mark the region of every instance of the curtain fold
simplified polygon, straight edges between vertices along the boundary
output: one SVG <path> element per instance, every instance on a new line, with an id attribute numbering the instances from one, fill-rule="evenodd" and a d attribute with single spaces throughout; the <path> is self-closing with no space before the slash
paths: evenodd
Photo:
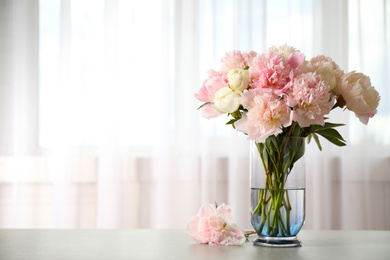
<path id="1" fill-rule="evenodd" d="M 340 112 L 331 114 L 331 121 L 346 124 L 340 131 L 349 144 L 344 149 L 322 142 L 323 152 L 311 143 L 306 149 L 307 179 L 306 229 L 390 229 L 390 93 L 386 84 L 389 80 L 390 5 L 387 0 L 299 0 L 255 1 L 251 0 L 209 1 L 152 0 L 144 1 L 112 0 L 5 0 L 0 2 L 0 35 L 2 39 L 0 71 L 0 228 L 185 228 L 187 222 L 204 203 L 231 204 L 235 223 L 245 229 L 250 229 L 249 142 L 244 135 L 225 125 L 227 118 L 223 116 L 208 120 L 200 116 L 199 103 L 194 97 L 210 69 L 219 70 L 220 60 L 226 52 L 236 49 L 263 52 L 272 45 L 290 44 L 302 51 L 308 59 L 319 54 L 329 55 L 345 71 L 357 70 L 370 76 L 382 99 L 376 116 L 364 127 L 352 113 Z"/>

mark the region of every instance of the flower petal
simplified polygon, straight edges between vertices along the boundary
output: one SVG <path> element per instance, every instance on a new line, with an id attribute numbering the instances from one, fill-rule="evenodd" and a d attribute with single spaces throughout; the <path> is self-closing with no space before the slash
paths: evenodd
<path id="1" fill-rule="evenodd" d="M 225 227 L 225 233 L 224 231 L 225 237 L 225 239 L 220 242 L 220 244 L 229 245 L 242 245 L 244 244 L 246 240 L 243 230 L 240 228 L 235 224 L 230 224 Z"/>
<path id="2" fill-rule="evenodd" d="M 215 208 L 214 206 L 210 204 L 205 204 L 207 205 L 202 206 L 199 210 L 198 214 L 199 218 L 207 218 L 215 215 Z"/>
<path id="3" fill-rule="evenodd" d="M 220 205 L 219 205 L 217 209 L 217 213 L 218 217 L 222 219 L 225 223 L 227 223 L 231 221 L 233 217 L 232 210 L 230 206 L 224 203 Z"/>
<path id="4" fill-rule="evenodd" d="M 216 110 L 215 110 L 214 106 L 211 103 L 206 105 L 201 108 L 201 115 L 206 118 L 208 119 L 217 117 L 221 115 L 223 115 Z"/>
<path id="5" fill-rule="evenodd" d="M 200 220 L 198 216 L 195 216 L 191 218 L 187 225 L 187 231 L 189 234 L 190 238 L 194 240 L 195 242 L 200 243 L 202 242 L 199 239 L 198 231 L 199 221 Z"/>
<path id="6" fill-rule="evenodd" d="M 288 64 L 292 67 L 290 68 L 295 69 L 299 67 L 304 61 L 305 57 L 303 53 L 299 52 L 293 52 L 288 58 Z"/>

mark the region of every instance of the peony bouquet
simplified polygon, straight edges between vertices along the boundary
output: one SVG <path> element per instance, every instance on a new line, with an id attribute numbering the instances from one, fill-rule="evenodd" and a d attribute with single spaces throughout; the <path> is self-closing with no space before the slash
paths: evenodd
<path id="1" fill-rule="evenodd" d="M 211 118 L 226 114 L 231 115 L 233 119 L 227 122 L 238 130 L 248 134 L 248 138 L 257 142 L 263 142 L 267 137 L 280 134 L 286 128 L 297 123 L 302 129 L 315 125 L 325 126 L 325 116 L 333 109 L 339 107 L 353 111 L 363 124 L 367 124 L 370 118 L 376 114 L 380 98 L 378 93 L 371 84 L 370 78 L 363 74 L 355 72 L 344 73 L 331 58 L 321 55 L 314 57 L 307 62 L 303 53 L 290 46 L 285 45 L 278 47 L 272 47 L 265 53 L 231 51 L 221 60 L 222 64 L 220 71 L 208 70 L 208 78 L 203 83 L 199 91 L 195 96 L 198 100 L 205 103 L 200 107 L 204 118 Z M 338 137 L 330 138 L 322 133 L 317 133 L 337 144 L 341 144 L 337 140 L 344 142 Z M 307 135 L 317 136 L 315 132 L 306 131 Z"/>
<path id="2" fill-rule="evenodd" d="M 339 108 L 353 112 L 364 125 L 376 114 L 380 98 L 378 93 L 372 85 L 368 76 L 354 71 L 346 73 L 330 58 L 322 55 L 317 56 L 307 60 L 303 53 L 290 46 L 284 45 L 277 47 L 273 46 L 264 53 L 234 51 L 227 53 L 221 61 L 222 65 L 219 71 L 210 70 L 199 91 L 194 96 L 203 103 L 200 107 L 202 116 L 209 119 L 225 114 L 229 117 L 228 124 L 247 135 L 249 140 L 253 140 L 261 158 L 267 177 L 265 191 L 259 195 L 259 203 L 252 213 L 262 215 L 259 230 L 267 223 L 267 236 L 289 236 L 289 223 L 277 222 L 281 218 L 278 212 L 283 206 L 288 213 L 291 209 L 288 199 L 288 194 L 282 191 L 294 163 L 302 157 L 304 150 L 299 149 L 299 137 L 307 138 L 308 143 L 313 138 L 321 151 L 320 136 L 338 146 L 343 146 L 347 143 L 335 128 L 344 125 L 327 122 L 327 115 L 334 109 Z M 273 205 L 274 214 L 272 216 L 264 210 L 267 204 Z"/>

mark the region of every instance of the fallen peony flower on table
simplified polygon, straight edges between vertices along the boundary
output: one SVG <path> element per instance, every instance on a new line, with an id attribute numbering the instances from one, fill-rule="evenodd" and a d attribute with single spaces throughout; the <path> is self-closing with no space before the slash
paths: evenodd
<path id="1" fill-rule="evenodd" d="M 245 243 L 246 239 L 243 230 L 235 224 L 227 224 L 233 219 L 231 207 L 229 205 L 221 204 L 217 208 L 210 204 L 206 204 L 200 208 L 198 214 L 191 219 L 187 225 L 187 230 L 191 239 L 198 243 L 213 245 L 241 245 Z"/>

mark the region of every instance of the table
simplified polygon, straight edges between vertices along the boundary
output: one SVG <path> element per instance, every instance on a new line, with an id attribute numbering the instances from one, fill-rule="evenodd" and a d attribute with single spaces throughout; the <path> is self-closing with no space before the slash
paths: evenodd
<path id="1" fill-rule="evenodd" d="M 126 259 L 181 259 L 240 259 L 244 260 L 259 259 L 263 260 L 268 259 L 308 259 L 312 260 L 325 259 L 329 260 L 344 259 L 365 260 L 390 259 L 390 231 L 312 231 L 304 230 L 299 233 L 303 246 L 299 248 L 269 248 L 254 246 L 250 241 L 241 246 L 213 246 L 196 244 L 189 239 L 185 230 L 162 230 L 140 229 L 105 230 L 100 229 L 90 230 L 77 229 L 73 230 L 42 230 L 2 229 L 0 233 L 0 260 L 75 260 L 81 259 L 96 260 L 105 259 L 109 260 Z"/>

